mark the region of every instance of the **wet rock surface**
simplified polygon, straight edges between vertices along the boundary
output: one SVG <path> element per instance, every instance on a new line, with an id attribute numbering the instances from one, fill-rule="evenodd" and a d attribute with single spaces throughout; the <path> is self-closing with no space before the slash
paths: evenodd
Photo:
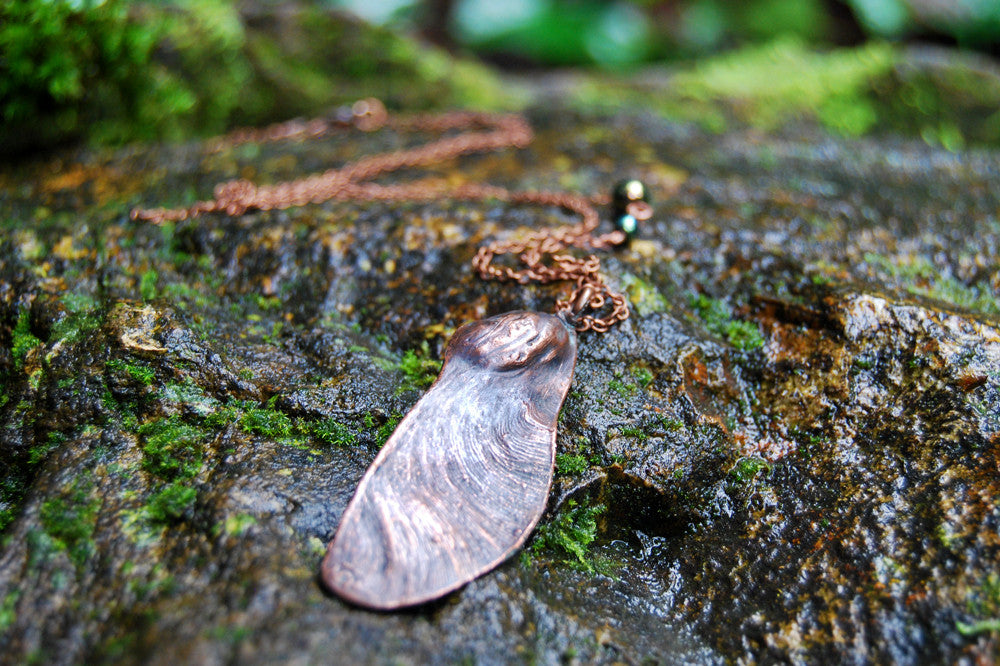
<path id="1" fill-rule="evenodd" d="M 657 211 L 630 247 L 602 256 L 608 282 L 629 294 L 634 316 L 605 335 L 582 334 L 575 378 L 559 422 L 557 471 L 548 511 L 522 554 L 438 603 L 386 615 L 353 608 L 324 593 L 317 580 L 319 561 L 358 480 L 398 420 L 427 388 L 451 332 L 466 321 L 514 309 L 548 310 L 566 287 L 482 283 L 468 265 L 481 242 L 570 220 L 559 210 L 443 200 L 427 204 L 329 203 L 231 218 L 216 216 L 158 227 L 128 221 L 130 206 L 188 204 L 235 175 L 270 183 L 421 140 L 389 132 L 215 151 L 202 144 L 76 155 L 0 173 L 0 335 L 3 539 L 0 560 L 0 653 L 4 662 L 361 662 L 720 663 L 740 660 L 922 663 L 994 660 L 1000 619 L 1000 322 L 999 153 L 984 149 L 955 154 L 904 139 L 847 140 L 801 131 L 766 136 L 750 130 L 718 135 L 640 115 L 594 118 L 548 109 L 531 114 L 538 138 L 527 150 L 466 158 L 390 179 L 438 177 L 512 187 L 602 191 L 626 174 L 648 182 Z"/>

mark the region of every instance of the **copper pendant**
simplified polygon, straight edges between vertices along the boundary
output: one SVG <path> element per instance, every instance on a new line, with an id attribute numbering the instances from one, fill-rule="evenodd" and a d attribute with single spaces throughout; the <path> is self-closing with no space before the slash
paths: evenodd
<path id="1" fill-rule="evenodd" d="M 519 310 L 468 324 L 457 330 L 445 351 L 445 363 L 434 385 L 406 416 L 364 475 L 321 564 L 324 585 L 344 599 L 368 608 L 390 610 L 435 600 L 496 567 L 524 542 L 544 512 L 553 472 L 557 418 L 571 382 L 576 356 L 576 333 L 558 316 Z"/>

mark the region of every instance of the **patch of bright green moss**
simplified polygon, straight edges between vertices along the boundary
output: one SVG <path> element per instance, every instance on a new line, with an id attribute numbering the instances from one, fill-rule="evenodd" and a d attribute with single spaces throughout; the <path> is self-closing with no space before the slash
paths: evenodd
<path id="1" fill-rule="evenodd" d="M 339 447 L 349 447 L 355 444 L 357 439 L 353 432 L 344 424 L 331 418 L 319 421 L 313 424 L 311 430 L 314 437 L 327 444 Z"/>
<path id="2" fill-rule="evenodd" d="M 197 497 L 197 491 L 186 478 L 164 485 L 152 494 L 145 508 L 145 515 L 151 523 L 159 525 L 167 525 L 177 523 L 193 505 Z"/>
<path id="3" fill-rule="evenodd" d="M 889 44 L 871 43 L 856 49 L 845 49 L 823 53 L 813 52 L 798 40 L 782 39 L 770 44 L 752 47 L 712 58 L 698 64 L 693 69 L 678 75 L 673 84 L 680 98 L 704 103 L 730 101 L 742 119 L 758 127 L 773 128 L 799 115 L 812 116 L 831 129 L 850 135 L 860 135 L 871 129 L 878 120 L 877 111 L 867 94 L 872 82 L 888 75 L 897 61 L 896 51 Z"/>
<path id="4" fill-rule="evenodd" d="M 414 350 L 407 350 L 403 355 L 398 365 L 399 369 L 404 375 L 406 379 L 403 390 L 414 388 L 425 388 L 433 383 L 441 370 L 442 362 L 429 358 L 429 350 L 425 341 L 419 352 Z"/>
<path id="5" fill-rule="evenodd" d="M 15 366 L 18 370 L 22 369 L 25 358 L 30 351 L 36 347 L 42 344 L 42 341 L 30 332 L 30 312 L 28 308 L 25 308 L 20 311 L 16 324 L 12 332 L 12 355 L 14 359 Z"/>
<path id="6" fill-rule="evenodd" d="M 740 350 L 749 351 L 759 348 L 763 345 L 764 339 L 755 323 L 734 319 L 728 306 L 722 300 L 709 298 L 704 293 L 690 296 L 689 304 L 703 322 L 708 331 L 724 339 L 730 344 Z"/>
<path id="7" fill-rule="evenodd" d="M 756 457 L 747 457 L 739 460 L 733 468 L 730 473 L 736 482 L 740 484 L 744 484 L 753 480 L 761 473 L 766 474 L 770 473 L 772 467 L 766 460 Z"/>
<path id="8" fill-rule="evenodd" d="M 201 428 L 187 423 L 178 414 L 143 423 L 138 430 L 145 441 L 143 448 L 144 457 L 143 468 L 150 473 L 165 479 L 190 479 L 200 472 L 203 461 L 203 448 L 207 433 Z"/>
<path id="9" fill-rule="evenodd" d="M 652 285 L 627 271 L 622 271 L 618 278 L 636 311 L 641 317 L 658 312 L 665 312 L 668 308 L 667 301 L 659 291 Z"/>
<path id="10" fill-rule="evenodd" d="M 654 378 L 653 374 L 648 368 L 641 366 L 634 366 L 631 371 L 633 376 L 639 384 L 640 387 L 644 389 L 648 387 L 652 382 Z"/>
<path id="11" fill-rule="evenodd" d="M 135 381 L 147 386 L 151 385 L 155 379 L 155 371 L 147 365 L 143 363 L 130 363 L 118 360 L 112 360 L 107 362 L 106 367 L 111 371 L 126 373 Z"/>
<path id="12" fill-rule="evenodd" d="M 62 432 L 54 431 L 47 434 L 45 441 L 30 448 L 28 461 L 29 465 L 37 465 L 47 458 L 50 452 L 57 448 L 66 441 L 66 437 Z"/>
<path id="13" fill-rule="evenodd" d="M 275 398 L 271 398 L 265 406 L 247 406 L 239 419 L 240 426 L 246 433 L 257 434 L 276 440 L 286 439 L 292 437 L 295 431 L 295 424 L 289 416 L 274 407 Z"/>
<path id="14" fill-rule="evenodd" d="M 548 550 L 560 556 L 563 562 L 587 572 L 594 573 L 595 567 L 589 553 L 589 548 L 596 538 L 598 529 L 597 518 L 607 510 L 603 505 L 588 506 L 580 505 L 574 500 L 569 500 L 566 504 L 566 509 L 558 514 L 553 520 L 538 528 L 533 542 L 526 552 L 536 555 Z"/>
<path id="15" fill-rule="evenodd" d="M 20 590 L 13 590 L 6 594 L 0 606 L 0 633 L 6 631 L 16 620 L 16 604 L 20 596 Z"/>
<path id="16" fill-rule="evenodd" d="M 584 455 L 560 453 L 555 456 L 555 466 L 557 474 L 568 475 L 579 475 L 589 469 L 589 461 Z"/>
<path id="17" fill-rule="evenodd" d="M 649 435 L 643 428 L 636 426 L 625 426 L 621 428 L 621 433 L 623 436 L 635 439 L 640 443 L 649 439 Z"/>
<path id="18" fill-rule="evenodd" d="M 377 448 L 381 449 L 392 435 L 402 418 L 402 415 L 393 413 L 376 431 L 375 436 L 375 443 Z"/>
<path id="19" fill-rule="evenodd" d="M 629 397 L 635 394 L 637 390 L 636 386 L 632 384 L 626 384 L 617 378 L 609 380 L 608 388 L 612 391 L 623 397 Z"/>
<path id="20" fill-rule="evenodd" d="M 93 536 L 100 500 L 89 496 L 90 484 L 77 482 L 66 496 L 49 499 L 42 503 L 39 514 L 41 524 L 56 549 L 67 553 L 70 559 L 78 568 L 82 567 L 95 551 Z"/>
<path id="21" fill-rule="evenodd" d="M 869 265 L 897 280 L 911 293 L 932 298 L 974 312 L 986 314 L 1000 314 L 1000 301 L 992 292 L 988 284 L 981 287 L 967 285 L 950 276 L 945 276 L 931 263 L 921 258 L 896 261 L 886 257 L 872 253 L 866 253 L 865 260 Z"/>
<path id="22" fill-rule="evenodd" d="M 85 338 L 87 333 L 98 328 L 102 324 L 96 301 L 89 295 L 80 293 L 66 292 L 60 299 L 68 314 L 53 324 L 49 337 L 49 342 L 68 344 L 77 342 Z"/>
<path id="23" fill-rule="evenodd" d="M 228 536 L 242 536 L 248 529 L 257 524 L 257 520 L 254 516 L 247 514 L 236 514 L 227 516 L 222 526 L 222 531 Z"/>
<path id="24" fill-rule="evenodd" d="M 661 93 L 606 81 L 583 86 L 577 91 L 577 101 L 585 106 L 613 110 L 638 105 L 656 110 L 666 117 L 698 123 L 710 131 L 725 131 L 731 119 L 768 130 L 801 117 L 814 119 L 835 132 L 853 136 L 870 131 L 880 121 L 879 108 L 871 92 L 890 75 L 898 60 L 897 50 L 888 44 L 873 42 L 857 48 L 818 52 L 810 49 L 795 38 L 781 38 L 768 44 L 751 46 L 708 58 L 676 74 Z"/>
<path id="25" fill-rule="evenodd" d="M 149 301 L 157 297 L 158 291 L 157 289 L 158 275 L 157 271 L 151 269 L 142 274 L 139 284 L 139 292 L 142 299 Z"/>

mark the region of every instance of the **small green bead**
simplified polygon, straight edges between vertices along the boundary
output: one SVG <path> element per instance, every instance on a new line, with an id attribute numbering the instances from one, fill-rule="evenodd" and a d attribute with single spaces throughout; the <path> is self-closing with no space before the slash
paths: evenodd
<path id="1" fill-rule="evenodd" d="M 633 238 L 638 232 L 639 223 L 636 217 L 630 214 L 624 214 L 615 218 L 615 225 L 617 229 L 625 233 L 629 239 Z"/>
<path id="2" fill-rule="evenodd" d="M 646 186 L 640 181 L 636 179 L 626 179 L 616 184 L 612 193 L 612 205 L 616 215 L 620 215 L 626 213 L 627 206 L 631 203 L 642 201 L 648 203 L 648 192 Z"/>

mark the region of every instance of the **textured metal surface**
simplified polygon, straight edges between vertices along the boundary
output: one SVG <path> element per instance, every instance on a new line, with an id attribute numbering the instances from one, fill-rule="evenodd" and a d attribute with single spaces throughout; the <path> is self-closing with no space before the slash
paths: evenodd
<path id="1" fill-rule="evenodd" d="M 497 566 L 525 541 L 545 508 L 553 470 L 557 418 L 572 379 L 576 355 L 576 335 L 561 317 L 533 312 L 512 312 L 462 326 L 455 334 L 446 349 L 445 364 L 435 384 L 408 414 L 367 471 L 346 510 L 322 566 L 322 579 L 328 588 L 350 602 L 377 609 L 392 609 L 426 602 L 442 596 Z"/>

